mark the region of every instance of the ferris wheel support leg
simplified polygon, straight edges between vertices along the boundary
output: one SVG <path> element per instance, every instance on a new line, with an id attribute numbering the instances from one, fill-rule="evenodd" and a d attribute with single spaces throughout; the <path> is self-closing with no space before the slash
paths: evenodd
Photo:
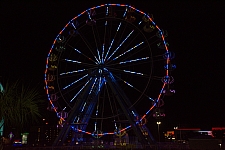
<path id="1" fill-rule="evenodd" d="M 84 101 L 88 95 L 87 89 L 88 90 L 90 89 L 92 84 L 93 84 L 94 80 L 92 80 L 86 87 L 77 99 L 77 100 L 70 113 L 69 116 L 66 121 L 65 124 L 61 130 L 58 136 L 53 143 L 53 146 L 62 145 L 65 141 L 68 134 L 71 129 L 71 125 L 74 121 L 74 118 L 79 114 L 81 107 L 82 109 L 82 103 L 83 105 Z"/>
<path id="2" fill-rule="evenodd" d="M 67 136 L 70 130 L 70 125 L 68 125 L 68 126 L 63 128 L 60 132 L 60 133 L 56 139 L 55 140 L 53 144 L 53 146 L 58 146 L 56 145 L 61 146 L 62 146 L 65 140 L 66 136 L 66 134 Z"/>
<path id="3" fill-rule="evenodd" d="M 127 99 L 125 100 L 122 95 L 121 90 L 119 90 L 120 88 L 116 83 L 116 82 L 112 76 L 108 77 L 108 80 L 107 80 L 115 96 L 118 101 L 119 104 L 123 111 L 131 126 L 134 132 L 143 146 L 150 144 L 146 141 L 145 137 L 144 137 L 142 132 L 134 120 L 132 116 L 132 115 L 129 110 L 129 106 L 126 106 L 126 100 L 129 100 Z"/>

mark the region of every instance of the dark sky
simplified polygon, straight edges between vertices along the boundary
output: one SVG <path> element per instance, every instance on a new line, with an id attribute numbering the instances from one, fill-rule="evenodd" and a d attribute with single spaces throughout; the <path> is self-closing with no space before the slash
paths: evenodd
<path id="1" fill-rule="evenodd" d="M 225 62 L 223 59 L 225 55 L 225 28 L 224 24 L 225 20 L 225 2 L 220 1 L 202 2 L 187 1 L 183 2 L 174 1 L 170 2 L 164 1 L 147 3 L 141 0 L 133 2 L 131 1 L 127 4 L 132 4 L 138 9 L 152 13 L 157 24 L 160 27 L 168 31 L 169 50 L 176 53 L 175 61 L 177 68 L 171 73 L 175 79 L 174 86 L 176 91 L 175 95 L 165 100 L 165 109 L 166 115 L 164 127 L 167 125 L 174 126 L 179 124 L 185 126 L 200 127 L 225 126 L 225 109 L 224 86 L 225 82 L 224 77 Z M 34 1 L 30 2 L 0 1 L 0 75 L 6 78 L 14 79 L 21 78 L 28 82 L 31 80 L 36 83 L 40 83 L 44 85 L 44 74 L 46 58 L 53 41 L 62 28 L 75 16 L 81 12 L 91 7 L 108 2 L 106 1 L 90 1 L 84 2 L 80 1 L 72 2 L 40 2 Z"/>

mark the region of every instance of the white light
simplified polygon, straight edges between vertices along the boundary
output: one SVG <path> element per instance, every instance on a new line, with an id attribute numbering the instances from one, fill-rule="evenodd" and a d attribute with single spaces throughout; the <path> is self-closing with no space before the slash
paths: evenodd
<path id="1" fill-rule="evenodd" d="M 160 121 L 156 123 L 158 124 L 158 125 L 162 123 Z"/>

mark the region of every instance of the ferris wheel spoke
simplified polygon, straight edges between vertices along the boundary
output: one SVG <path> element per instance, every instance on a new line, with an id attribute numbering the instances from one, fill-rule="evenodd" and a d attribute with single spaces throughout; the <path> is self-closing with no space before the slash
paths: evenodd
<path id="1" fill-rule="evenodd" d="M 151 76 L 152 79 L 156 80 L 160 80 L 161 81 L 163 77 L 161 76 Z"/>
<path id="2" fill-rule="evenodd" d="M 76 83 L 80 81 L 89 75 L 87 74 L 83 76 L 77 80 L 76 80 L 73 82 L 62 88 L 64 90 Z"/>
<path id="3" fill-rule="evenodd" d="M 150 42 L 149 45 L 157 44 L 156 43 L 157 41 L 158 43 L 160 39 L 155 39 L 155 40 Z M 147 40 L 149 41 L 152 37 Z"/>
<path id="4" fill-rule="evenodd" d="M 143 44 L 145 42 L 140 42 L 140 43 L 131 48 L 118 56 L 112 59 L 115 60 L 129 52 Z"/>
<path id="5" fill-rule="evenodd" d="M 77 70 L 65 72 L 58 74 L 61 76 L 62 75 L 66 75 L 76 73 L 83 72 L 87 70 L 88 69 L 83 69 L 81 70 Z"/>
<path id="6" fill-rule="evenodd" d="M 124 19 L 127 13 L 128 9 L 127 6 L 124 12 L 123 17 Z"/>
<path id="7" fill-rule="evenodd" d="M 82 65 L 85 66 L 95 67 L 96 65 L 82 62 L 75 60 L 67 59 L 63 59 L 63 61 L 69 62 Z"/>
<path id="8" fill-rule="evenodd" d="M 105 24 L 104 37 L 102 47 L 102 52 L 101 63 L 104 63 L 105 47 L 106 39 L 106 35 L 108 22 L 106 19 Z"/>
<path id="9" fill-rule="evenodd" d="M 96 67 L 92 67 L 90 68 L 82 69 L 68 72 L 64 72 L 60 75 L 59 73 L 58 79 L 71 78 L 75 77 L 76 78 L 78 76 L 82 76 L 87 74 L 87 72 L 91 71 L 89 70 L 93 70 L 98 69 Z"/>
<path id="10" fill-rule="evenodd" d="M 98 78 L 95 78 L 94 83 L 93 83 L 89 92 L 89 96 L 91 94 L 93 90 L 96 85 L 97 82 L 96 82 Z"/>
<path id="11" fill-rule="evenodd" d="M 128 70 L 123 70 L 123 72 L 132 74 L 139 75 L 143 76 L 145 74 L 138 72 L 136 72 Z"/>
<path id="12" fill-rule="evenodd" d="M 140 65 L 138 66 L 145 64 L 150 63 L 153 61 L 146 59 L 143 61 L 136 61 L 127 63 L 123 63 L 119 64 L 121 63 L 116 63 L 108 65 L 106 65 L 106 67 L 121 68 L 129 67 L 134 66 Z"/>
<path id="13" fill-rule="evenodd" d="M 123 53 L 114 58 L 106 64 L 108 65 L 106 66 L 110 66 L 118 64 L 118 62 L 116 62 L 112 64 L 113 61 L 118 59 L 119 58 L 123 56 L 127 56 L 125 57 L 119 61 L 122 61 L 120 62 L 125 61 L 126 63 L 126 60 L 133 56 L 134 56 L 138 53 L 146 53 L 144 52 L 149 45 L 145 45 L 145 46 L 140 48 L 139 45 L 140 47 L 143 43 L 144 45 L 144 41 L 143 41 L 129 49 Z M 136 51 L 131 51 L 135 49 L 136 49 Z M 125 55 L 128 53 L 129 53 L 129 55 Z"/>
<path id="14" fill-rule="evenodd" d="M 98 63 L 101 63 L 101 55 L 99 51 L 100 46 L 97 44 L 100 43 L 101 40 L 100 40 L 98 31 L 96 27 L 96 26 L 92 26 L 93 37 L 94 37 L 96 48 L 98 56 L 98 61 L 97 59 Z M 95 27 L 95 31 L 94 32 L 94 27 Z M 99 42 L 97 40 L 98 38 Z M 96 36 L 97 36 L 97 37 L 96 38 Z"/>
<path id="15" fill-rule="evenodd" d="M 131 74 L 142 77 L 147 78 L 149 78 L 151 76 L 149 75 L 138 72 L 136 72 L 127 70 L 112 68 L 108 68 L 109 70 L 116 71 L 122 73 Z"/>
<path id="16" fill-rule="evenodd" d="M 115 34 L 113 39 L 112 40 L 108 49 L 105 56 L 104 61 L 105 61 L 111 49 L 117 34 L 120 29 L 122 22 L 120 22 L 118 26 Z M 111 34 L 111 29 L 110 32 Z M 111 25 L 112 26 L 112 22 Z M 113 27 L 111 27 L 111 28 L 112 28 Z"/>
<path id="17" fill-rule="evenodd" d="M 89 60 L 90 60 L 96 64 L 97 64 L 94 60 L 83 53 L 79 50 L 68 44 L 67 43 L 68 46 L 77 52 L 85 57 Z"/>
<path id="18" fill-rule="evenodd" d="M 124 83 L 135 90 L 140 93 L 142 93 L 142 91 L 135 87 L 130 83 L 124 80 L 120 77 L 116 75 L 113 76 L 115 76 L 120 80 L 124 82 L 122 83 Z M 145 94 L 143 95 L 149 99 L 149 100 L 154 101 L 154 99 L 149 96 Z"/>
<path id="19" fill-rule="evenodd" d="M 71 102 L 76 98 L 87 85 L 91 80 L 93 78 L 90 78 L 85 84 L 74 96 L 70 101 Z"/>
<path id="20" fill-rule="evenodd" d="M 135 66 L 139 65 L 140 66 L 147 63 L 151 63 L 151 60 L 148 59 L 151 57 L 142 57 L 144 58 L 140 58 L 124 61 L 125 62 L 120 62 L 108 65 L 106 65 L 106 67 L 123 68 L 131 66 Z"/>
<path id="21" fill-rule="evenodd" d="M 130 63 L 137 62 L 149 59 L 149 57 L 142 57 L 144 58 L 139 58 L 131 60 L 129 60 L 122 62 L 117 63 L 119 64 L 123 64 Z"/>
<path id="22" fill-rule="evenodd" d="M 87 43 L 87 41 L 84 36 L 83 36 L 81 32 L 79 32 L 79 34 L 82 40 L 84 41 L 85 45 L 86 45 L 93 56 L 95 58 L 96 62 L 100 62 L 99 61 L 93 52 L 90 46 L 88 45 L 90 45 L 88 41 Z"/>
<path id="23" fill-rule="evenodd" d="M 131 44 L 131 42 L 132 44 L 134 40 L 136 40 L 140 33 L 139 33 L 131 40 L 130 40 L 126 47 L 122 48 L 124 49 L 122 54 L 121 54 L 118 56 L 113 58 L 106 63 L 108 64 L 122 56 L 128 52 L 126 51 L 125 53 L 124 50 L 128 49 L 128 48 Z M 136 45 L 132 48 L 129 49 L 130 51 L 134 49 L 135 48 L 136 48 L 144 43 L 144 42 L 145 41 L 141 42 L 140 43 Z"/>
<path id="24" fill-rule="evenodd" d="M 62 96 L 64 96 L 72 92 L 75 93 L 73 91 L 80 88 L 80 87 L 84 85 L 84 82 L 79 83 L 81 82 L 77 82 L 76 87 L 74 84 L 70 89 L 69 87 L 66 91 L 64 90 L 61 91 Z M 67 101 L 66 103 L 68 107 L 69 106 L 71 108 L 72 108 L 71 103 L 70 105 Z"/>
<path id="25" fill-rule="evenodd" d="M 155 59 L 151 61 L 153 62 L 164 61 L 166 59 L 161 58 L 163 59 Z"/>
<path id="26" fill-rule="evenodd" d="M 120 44 L 113 52 L 107 59 L 108 61 L 117 51 L 124 43 L 132 34 L 134 31 L 133 29 Z"/>
<path id="27" fill-rule="evenodd" d="M 125 56 L 125 57 L 120 60 L 123 61 L 124 61 L 128 59 L 133 56 L 137 56 L 135 55 L 142 52 L 142 53 L 146 53 L 143 51 L 145 51 L 147 47 L 148 49 L 148 45 L 147 45 L 143 47 L 142 48 L 138 47 L 140 49 L 136 49 L 136 51 L 132 51 L 133 52 L 128 55 L 127 56 L 125 55 L 121 55 L 124 56 Z M 125 54 L 129 52 L 131 51 L 129 51 L 125 53 Z M 149 55 L 151 56 L 150 53 Z M 111 65 L 111 64 L 110 63 L 110 65 Z M 121 56 L 120 56 L 120 57 L 121 57 Z"/>

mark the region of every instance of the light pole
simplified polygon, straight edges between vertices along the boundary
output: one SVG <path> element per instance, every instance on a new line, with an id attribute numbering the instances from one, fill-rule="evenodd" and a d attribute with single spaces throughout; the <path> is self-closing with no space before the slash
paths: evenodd
<path id="1" fill-rule="evenodd" d="M 160 142 L 160 137 L 159 126 L 161 123 L 161 121 L 157 121 L 158 129 L 158 142 Z"/>

